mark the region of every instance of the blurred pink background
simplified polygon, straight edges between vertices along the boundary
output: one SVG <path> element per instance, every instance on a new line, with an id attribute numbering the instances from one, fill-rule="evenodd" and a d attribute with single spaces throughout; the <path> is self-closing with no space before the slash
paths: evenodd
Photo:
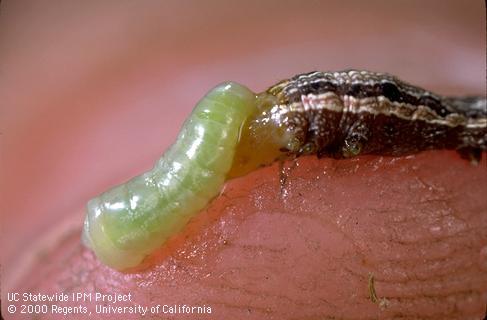
<path id="1" fill-rule="evenodd" d="M 40 236 L 65 221 L 80 226 L 83 216 L 83 207 L 87 200 L 114 184 L 120 183 L 149 168 L 175 138 L 183 121 L 199 98 L 214 85 L 225 80 L 235 80 L 259 92 L 281 79 L 312 70 L 335 70 L 355 68 L 389 72 L 405 80 L 443 94 L 485 94 L 485 10 L 483 1 L 278 1 L 112 1 L 96 2 L 74 1 L 12 1 L 1 5 L 0 20 L 0 120 L 1 140 L 2 283 L 12 280 L 33 246 L 40 243 Z"/>

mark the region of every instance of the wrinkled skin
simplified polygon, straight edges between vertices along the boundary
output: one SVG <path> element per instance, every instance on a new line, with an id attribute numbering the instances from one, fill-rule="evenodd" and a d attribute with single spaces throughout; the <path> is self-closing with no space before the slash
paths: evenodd
<path id="1" fill-rule="evenodd" d="M 49 293 L 64 292 L 132 293 L 134 303 L 144 306 L 180 304 L 211 306 L 213 313 L 200 318 L 217 319 L 482 319 L 486 311 L 487 289 L 487 156 L 475 167 L 453 152 L 435 151 L 399 158 L 365 156 L 348 160 L 301 158 L 292 170 L 281 195 L 277 164 L 229 182 L 224 191 L 187 229 L 147 261 L 141 270 L 121 274 L 103 266 L 79 242 L 84 203 L 92 196 L 149 168 L 158 155 L 173 141 L 182 122 L 198 99 L 219 81 L 232 79 L 259 91 L 282 78 L 314 69 L 338 69 L 353 67 L 391 72 L 409 81 L 444 94 L 482 93 L 485 88 L 485 40 L 482 8 L 443 2 L 392 7 L 378 2 L 359 10 L 356 2 L 343 6 L 322 3 L 304 6 L 296 3 L 277 8 L 276 3 L 242 5 L 236 18 L 234 9 L 221 4 L 212 7 L 147 5 L 66 5 L 5 5 L 0 22 L 0 59 L 4 76 L 0 76 L 1 97 L 8 107 L 2 120 L 2 166 L 2 312 L 5 317 L 7 290 Z M 372 275 L 377 301 L 370 301 Z M 348 16 L 349 28 L 335 29 Z M 193 318 L 185 315 L 166 315 L 167 319 Z M 270 13 L 287 23 L 277 24 Z M 245 14 L 254 14 L 251 25 Z M 210 12 L 216 19 L 211 23 L 207 17 Z M 83 303 L 94 311 L 94 303 Z M 56 319 L 50 314 L 41 319 Z"/>
<path id="2" fill-rule="evenodd" d="M 79 230 L 67 234 L 67 238 L 42 259 L 58 263 L 37 266 L 35 274 L 26 280 L 28 292 L 77 292 L 132 293 L 135 303 L 145 306 L 164 304 L 211 305 L 213 312 L 207 319 L 241 318 L 252 319 L 310 319 L 321 318 L 368 319 L 396 317 L 439 318 L 480 318 L 485 309 L 487 282 L 487 219 L 486 210 L 487 173 L 485 160 L 480 167 L 473 167 L 452 152 L 430 152 L 404 158 L 361 157 L 357 159 L 340 161 L 327 159 L 303 158 L 292 172 L 280 199 L 277 166 L 267 168 L 228 184 L 225 192 L 178 237 L 172 240 L 168 248 L 150 261 L 145 269 L 135 273 L 121 274 L 101 265 L 79 242 Z M 374 276 L 377 302 L 369 300 L 369 274 Z M 38 279 L 38 274 L 44 274 L 46 278 Z"/>

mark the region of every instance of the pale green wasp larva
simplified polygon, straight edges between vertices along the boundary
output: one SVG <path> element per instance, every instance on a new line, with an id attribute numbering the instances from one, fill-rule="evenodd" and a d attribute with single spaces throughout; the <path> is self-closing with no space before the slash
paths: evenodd
<path id="1" fill-rule="evenodd" d="M 221 84 L 209 92 L 197 105 L 185 123 L 176 141 L 158 161 L 151 170 L 94 198 L 88 203 L 83 236 L 85 244 L 92 248 L 100 260 L 109 266 L 120 270 L 136 266 L 149 254 L 182 228 L 194 214 L 204 208 L 211 199 L 218 195 L 225 181 L 232 164 L 242 125 L 255 108 L 256 95 L 248 89 L 238 84 L 229 82 Z"/>
<path id="2" fill-rule="evenodd" d="M 487 147 L 487 114 L 485 97 L 443 97 L 404 82 L 390 75 L 366 71 L 349 70 L 340 72 L 315 72 L 304 74 L 282 81 L 260 94 L 255 94 L 244 86 L 230 82 L 221 84 L 209 92 L 197 105 L 185 123 L 176 141 L 151 170 L 94 198 L 88 203 L 83 235 L 84 243 L 92 249 L 100 260 L 109 266 L 121 270 L 136 266 L 185 226 L 189 220 L 219 194 L 226 180 L 243 175 L 259 167 L 289 156 L 295 157 L 304 154 L 345 158 L 361 154 L 402 155 L 429 149 L 456 149 L 465 157 L 478 161 Z"/>

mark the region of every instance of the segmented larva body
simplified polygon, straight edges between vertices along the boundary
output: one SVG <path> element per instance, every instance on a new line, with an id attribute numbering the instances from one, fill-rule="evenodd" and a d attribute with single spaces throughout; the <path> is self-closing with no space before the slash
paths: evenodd
<path id="1" fill-rule="evenodd" d="M 341 72 L 315 72 L 299 75 L 281 82 L 266 91 L 277 100 L 274 117 L 287 129 L 292 138 L 288 142 L 287 148 L 294 153 L 315 153 L 319 156 L 330 156 L 338 158 L 354 156 L 360 154 L 402 155 L 428 149 L 456 149 L 461 151 L 478 153 L 486 148 L 487 136 L 487 114 L 485 97 L 447 98 L 408 84 L 390 75 L 365 71 L 350 70 Z"/>
<path id="2" fill-rule="evenodd" d="M 443 97 L 401 81 L 390 75 L 365 71 L 348 70 L 341 72 L 315 72 L 299 75 L 279 83 L 258 95 L 236 83 L 225 83 L 210 91 L 198 104 L 184 125 L 175 144 L 165 153 L 152 170 L 110 190 L 89 202 L 84 228 L 84 241 L 105 264 L 120 270 L 136 266 L 150 253 L 183 228 L 185 224 L 213 198 L 218 195 L 225 181 L 244 174 L 280 159 L 307 154 L 340 158 L 352 157 L 361 154 L 402 155 L 429 149 L 454 149 L 473 160 L 479 160 L 482 152 L 487 149 L 487 114 L 485 97 L 451 98 Z"/>
<path id="3" fill-rule="evenodd" d="M 255 108 L 255 94 L 246 88 L 235 83 L 224 83 L 211 90 L 197 105 L 183 127 L 175 144 L 161 157 L 152 170 L 134 178 L 126 183 L 118 186 L 89 201 L 87 208 L 87 215 L 84 226 L 84 242 L 93 249 L 100 260 L 107 265 L 120 270 L 136 266 L 149 254 L 182 228 L 192 216 L 205 207 L 212 198 L 219 194 L 232 163 L 242 124 Z"/>

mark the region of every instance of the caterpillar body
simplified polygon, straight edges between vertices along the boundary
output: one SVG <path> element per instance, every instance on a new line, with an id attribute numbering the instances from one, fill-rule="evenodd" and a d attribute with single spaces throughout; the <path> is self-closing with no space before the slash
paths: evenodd
<path id="1" fill-rule="evenodd" d="M 242 85 L 230 82 L 219 85 L 208 93 L 197 105 L 185 123 L 176 141 L 151 170 L 94 198 L 88 203 L 83 235 L 84 243 L 91 248 L 102 262 L 118 270 L 137 266 L 144 258 L 183 228 L 188 221 L 219 193 L 227 179 L 243 175 L 259 167 L 287 157 L 308 154 L 346 158 L 362 154 L 403 155 L 430 149 L 456 149 L 464 156 L 476 161 L 487 148 L 487 114 L 485 97 L 450 98 L 443 97 L 401 81 L 390 75 L 365 71 L 348 70 L 340 72 L 315 72 L 304 74 L 282 81 L 260 94 L 255 94 Z"/>

